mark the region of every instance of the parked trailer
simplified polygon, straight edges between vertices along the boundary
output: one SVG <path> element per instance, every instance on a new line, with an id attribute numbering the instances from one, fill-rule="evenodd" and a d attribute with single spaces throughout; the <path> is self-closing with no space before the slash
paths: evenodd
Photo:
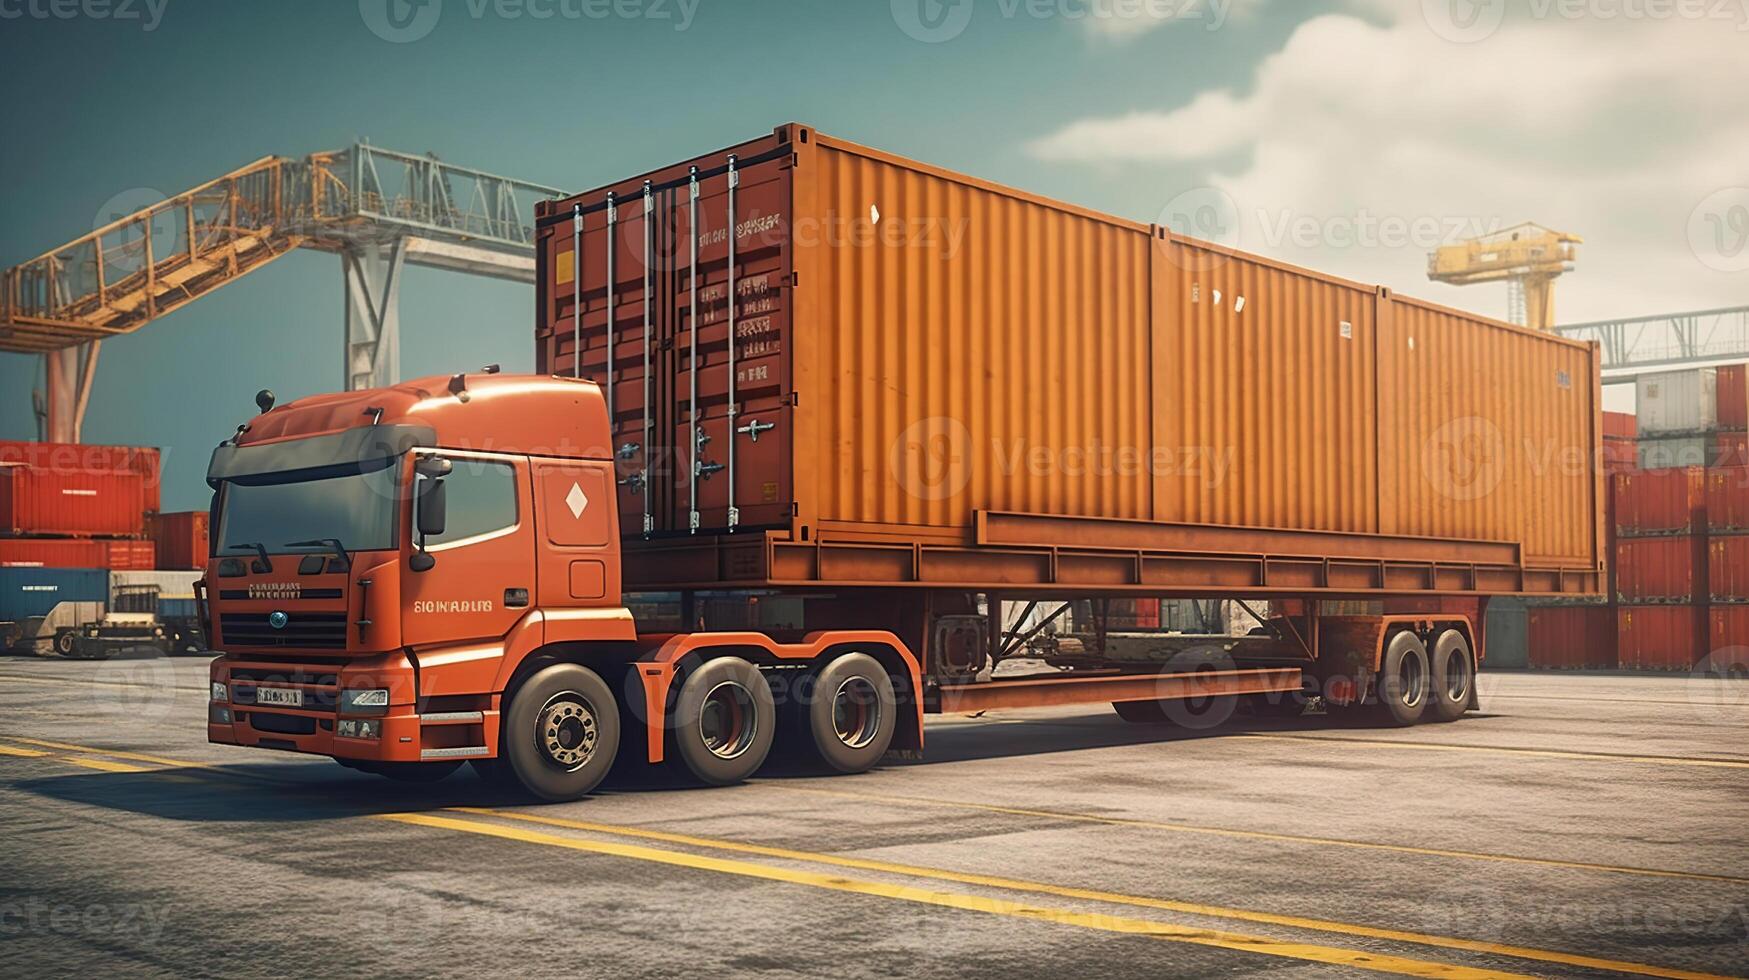
<path id="1" fill-rule="evenodd" d="M 76 609 L 100 610 L 107 597 L 107 573 L 101 570 L 80 568 L 64 569 L 36 567 L 0 567 L 0 650 L 34 651 L 41 647 L 45 652 L 52 643 L 59 627 L 72 625 L 79 620 L 73 613 Z"/>
<path id="2" fill-rule="evenodd" d="M 440 775 L 464 761 L 546 800 L 588 793 L 621 748 L 650 764 L 676 760 L 705 783 L 736 782 L 756 770 L 777 738 L 807 746 L 832 771 L 866 770 L 890 749 L 920 751 L 928 713 L 1109 702 L 1129 721 L 1183 720 L 1191 704 L 1299 712 L 1309 700 L 1398 724 L 1455 719 L 1473 704 L 1481 615 L 1489 595 L 1598 596 L 1603 587 L 1598 350 L 1594 346 L 1521 330 L 923 166 L 790 125 L 771 136 L 537 209 L 537 376 L 468 373 L 272 405 L 213 453 L 215 558 L 203 583 L 215 645 L 210 740 L 326 754 L 357 768 L 416 779 Z M 1262 624 L 1246 637 L 1132 641 L 1110 618 L 1111 601 L 1166 597 L 1244 601 Z M 1072 600 L 1089 603 L 1079 651 L 1053 650 L 1065 670 L 1016 675 L 1011 669 Z M 1366 601 L 1364 613 L 1326 614 L 1328 600 Z"/>

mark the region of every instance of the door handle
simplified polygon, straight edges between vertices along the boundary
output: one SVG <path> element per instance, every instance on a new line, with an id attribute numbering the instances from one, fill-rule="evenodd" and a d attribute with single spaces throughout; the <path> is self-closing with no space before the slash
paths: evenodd
<path id="1" fill-rule="evenodd" d="M 520 608 L 529 606 L 529 590 L 525 588 L 506 588 L 504 592 L 504 605 L 508 608 Z"/>

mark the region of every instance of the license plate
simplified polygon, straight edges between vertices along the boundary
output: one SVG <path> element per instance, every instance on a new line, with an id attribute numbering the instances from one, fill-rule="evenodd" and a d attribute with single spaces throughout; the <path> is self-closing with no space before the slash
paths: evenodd
<path id="1" fill-rule="evenodd" d="M 298 689 L 262 688 L 256 688 L 256 705 L 272 705 L 296 707 L 303 707 L 303 691 Z"/>

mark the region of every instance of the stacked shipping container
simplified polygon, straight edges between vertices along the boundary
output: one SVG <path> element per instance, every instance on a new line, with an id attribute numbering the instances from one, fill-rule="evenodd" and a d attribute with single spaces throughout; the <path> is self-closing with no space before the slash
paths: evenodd
<path id="1" fill-rule="evenodd" d="M 147 570 L 161 568 L 195 571 L 205 566 L 206 513 L 160 514 L 161 453 L 156 448 L 0 441 L 0 567 Z"/>

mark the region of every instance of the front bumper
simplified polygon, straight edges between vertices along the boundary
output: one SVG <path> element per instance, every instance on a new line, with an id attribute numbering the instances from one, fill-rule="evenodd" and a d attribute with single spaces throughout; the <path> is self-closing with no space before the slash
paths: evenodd
<path id="1" fill-rule="evenodd" d="M 281 662 L 244 655 L 222 655 L 212 662 L 210 680 L 226 685 L 227 701 L 208 703 L 208 742 L 316 754 L 339 758 L 383 762 L 413 762 L 494 757 L 497 749 L 497 699 L 488 695 L 465 701 L 421 705 L 416 696 L 416 674 L 405 656 L 391 655 L 338 663 Z M 338 711 L 339 691 L 351 688 L 387 688 L 391 703 L 384 714 L 342 714 Z M 262 687 L 302 691 L 303 707 L 257 704 L 256 692 Z M 374 738 L 342 735 L 347 721 L 374 723 L 379 729 Z"/>

